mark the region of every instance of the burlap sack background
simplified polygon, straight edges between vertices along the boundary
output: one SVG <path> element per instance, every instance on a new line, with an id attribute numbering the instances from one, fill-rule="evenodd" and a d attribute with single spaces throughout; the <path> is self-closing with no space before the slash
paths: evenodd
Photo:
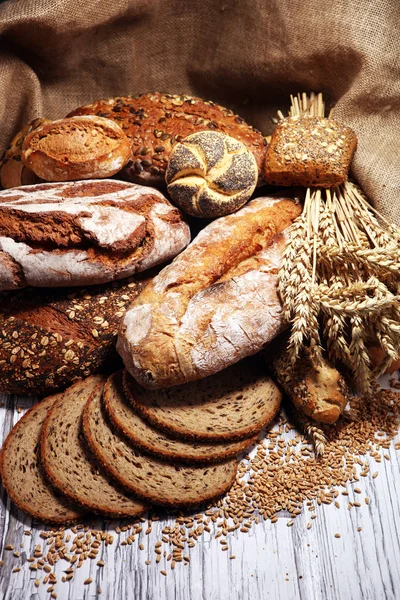
<path id="1" fill-rule="evenodd" d="M 38 116 L 61 117 L 74 107 L 97 98 L 150 91 L 188 92 L 229 105 L 265 133 L 272 129 L 270 117 L 277 108 L 288 109 L 288 94 L 300 91 L 323 91 L 329 101 L 337 103 L 334 114 L 356 130 L 360 142 L 352 170 L 376 206 L 392 221 L 400 221 L 400 0 L 15 0 L 0 3 L 0 150 L 4 150 L 12 136 L 27 120 Z"/>

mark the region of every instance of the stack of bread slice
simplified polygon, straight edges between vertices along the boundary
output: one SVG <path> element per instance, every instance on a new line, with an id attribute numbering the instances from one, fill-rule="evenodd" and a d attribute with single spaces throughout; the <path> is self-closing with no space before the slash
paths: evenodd
<path id="1" fill-rule="evenodd" d="M 201 381 L 172 388 L 152 391 L 141 388 L 127 372 L 118 372 L 107 379 L 103 376 L 92 376 L 76 383 L 65 391 L 45 399 L 28 411 L 11 431 L 2 449 L 0 467 L 4 485 L 12 500 L 24 511 L 40 520 L 61 524 L 81 520 L 87 512 L 112 517 L 139 516 L 150 504 L 174 507 L 187 507 L 209 502 L 227 491 L 235 479 L 239 455 L 251 445 L 259 433 L 274 417 L 280 407 L 281 393 L 257 361 L 247 359 L 245 366 L 241 363 Z"/>

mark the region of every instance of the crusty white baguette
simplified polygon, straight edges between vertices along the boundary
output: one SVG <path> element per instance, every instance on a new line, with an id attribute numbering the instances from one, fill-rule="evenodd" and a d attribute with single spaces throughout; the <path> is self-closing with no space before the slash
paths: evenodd
<path id="1" fill-rule="evenodd" d="M 278 270 L 285 241 L 283 232 L 301 212 L 301 206 L 288 195 L 284 197 L 276 195 L 255 199 L 236 213 L 219 219 L 204 228 L 186 250 L 182 253 L 154 279 L 127 311 L 121 325 L 117 346 L 128 370 L 144 387 L 155 388 L 172 386 L 209 376 L 244 358 L 257 352 L 279 333 L 284 324 L 277 289 Z"/>

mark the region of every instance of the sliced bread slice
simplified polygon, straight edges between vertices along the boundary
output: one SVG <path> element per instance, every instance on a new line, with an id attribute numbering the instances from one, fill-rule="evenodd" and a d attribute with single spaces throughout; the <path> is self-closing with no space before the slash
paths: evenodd
<path id="1" fill-rule="evenodd" d="M 173 436 L 190 440 L 209 441 L 230 441 L 239 440 L 258 434 L 274 417 L 279 409 L 281 401 L 281 392 L 265 371 L 265 367 L 256 357 L 242 361 L 216 374 L 201 380 L 169 388 L 152 390 L 142 388 L 126 370 L 123 379 L 124 391 L 136 411 L 151 424 Z"/>
<path id="2" fill-rule="evenodd" d="M 154 428 L 141 418 L 132 405 L 125 396 L 122 385 L 122 370 L 109 378 L 104 386 L 103 397 L 104 408 L 115 429 L 123 434 L 137 447 L 147 453 L 153 454 L 161 459 L 176 460 L 191 463 L 214 463 L 223 461 L 242 452 L 255 441 L 255 437 L 237 442 L 221 442 L 207 443 L 174 439 L 161 431 Z"/>
<path id="3" fill-rule="evenodd" d="M 72 506 L 70 500 L 55 491 L 46 478 L 40 464 L 39 442 L 42 425 L 58 396 L 56 395 L 44 399 L 29 410 L 25 414 L 13 428 L 4 442 L 0 456 L 0 471 L 3 484 L 12 501 L 24 512 L 39 520 L 58 525 L 71 523 L 81 519 L 84 515 L 84 511 Z"/>
<path id="4" fill-rule="evenodd" d="M 185 466 L 178 463 L 172 464 L 142 453 L 128 445 L 125 438 L 115 432 L 109 423 L 100 399 L 97 395 L 93 395 L 87 402 L 83 416 L 83 428 L 86 439 L 99 460 L 110 474 L 119 481 L 124 487 L 154 503 L 169 506 L 178 507 L 197 505 L 215 498 L 223 494 L 233 483 L 237 469 L 237 461 L 232 459 L 216 465 L 204 466 Z"/>
<path id="5" fill-rule="evenodd" d="M 142 502 L 119 489 L 99 467 L 94 457 L 87 447 L 81 428 L 82 414 L 87 400 L 93 395 L 100 399 L 102 394 L 105 378 L 101 376 L 93 376 L 75 384 L 59 395 L 46 418 L 42 429 L 40 447 L 42 465 L 49 479 L 58 490 L 75 502 L 96 513 L 111 517 L 136 516 L 142 513 L 146 507 Z"/>

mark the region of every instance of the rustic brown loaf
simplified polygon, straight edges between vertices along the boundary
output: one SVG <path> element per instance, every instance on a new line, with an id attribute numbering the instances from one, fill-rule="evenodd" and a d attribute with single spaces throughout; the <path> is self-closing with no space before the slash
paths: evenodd
<path id="1" fill-rule="evenodd" d="M 97 397 L 93 396 L 88 401 L 85 408 L 83 418 L 83 425 L 85 437 L 96 456 L 106 470 L 126 488 L 152 502 L 158 504 L 176 507 L 198 505 L 222 495 L 233 483 L 237 469 L 237 461 L 232 459 L 216 465 L 194 466 L 166 462 L 138 451 L 129 445 L 126 439 L 117 434 L 111 427 L 102 408 L 102 403 Z"/>
<path id="2" fill-rule="evenodd" d="M 217 372 L 245 357 L 256 353 L 278 334 L 284 325 L 277 289 L 277 275 L 285 239 L 282 233 L 301 212 L 301 206 L 288 196 L 284 197 L 276 196 L 256 198 L 236 213 L 219 219 L 204 228 L 187 249 L 159 274 L 130 307 L 122 321 L 117 346 L 127 369 L 144 387 L 155 388 L 172 386 L 202 378 Z"/>
<path id="3" fill-rule="evenodd" d="M 372 368 L 375 368 L 382 363 L 385 358 L 385 352 L 382 347 L 375 345 L 370 345 L 367 349 L 371 362 Z M 393 360 L 390 364 L 385 371 L 385 374 L 391 374 L 400 369 L 400 355 L 397 360 Z"/>
<path id="4" fill-rule="evenodd" d="M 139 415 L 139 411 L 135 410 L 136 403 L 129 401 L 127 397 L 133 394 L 133 399 L 141 401 L 135 391 L 139 386 L 132 381 L 129 382 L 128 394 L 124 394 L 122 379 L 122 371 L 110 377 L 107 381 L 104 388 L 103 399 L 104 408 L 110 420 L 117 430 L 126 436 L 132 444 L 147 453 L 153 454 L 161 459 L 176 460 L 180 462 L 197 463 L 214 463 L 228 459 L 241 453 L 255 441 L 255 437 L 237 442 L 226 442 L 212 441 L 205 443 L 193 440 L 189 441 L 172 437 L 166 433 L 150 424 Z M 203 405 L 199 405 L 199 411 L 201 419 L 205 413 L 201 411 Z M 205 411 L 210 407 L 205 401 L 204 405 Z M 142 394 L 151 393 L 147 390 L 142 390 Z M 189 396 L 192 403 L 194 398 L 190 396 L 190 389 Z M 156 425 L 161 425 L 158 421 Z"/>
<path id="5" fill-rule="evenodd" d="M 257 164 L 252 153 L 245 145 L 231 137 L 218 132 L 205 131 L 188 136 L 173 148 L 166 174 L 167 189 L 172 199 L 182 210 L 193 216 L 211 218 L 229 214 L 243 206 L 250 198 L 257 184 L 258 174 Z"/>
<path id="6" fill-rule="evenodd" d="M 59 491 L 76 504 L 81 505 L 86 509 L 109 517 L 138 516 L 145 510 L 146 506 L 117 487 L 103 471 L 99 471 L 99 466 L 86 444 L 81 430 L 82 413 L 88 399 L 93 395 L 101 398 L 105 378 L 100 376 L 93 376 L 75 384 L 58 396 L 47 416 L 42 428 L 40 439 L 40 447 L 41 463 L 46 475 L 51 482 Z"/>
<path id="7" fill-rule="evenodd" d="M 119 323 L 126 309 L 147 282 L 143 275 L 143 281 L 131 280 L 88 288 L 40 289 L 27 288 L 17 292 L 5 292 L 0 297 L 0 392 L 28 395 L 47 395 L 59 389 L 66 388 L 77 379 L 94 373 L 116 361 L 115 342 Z"/>
<path id="8" fill-rule="evenodd" d="M 29 185 L 40 182 L 40 178 L 23 163 L 21 157 L 22 151 L 22 147 L 25 137 L 37 128 L 49 122 L 47 119 L 40 118 L 32 120 L 18 132 L 11 141 L 9 146 L 5 152 L 0 163 L 0 179 L 1 187 L 5 189 L 11 188 L 23 185 Z"/>
<path id="9" fill-rule="evenodd" d="M 104 178 L 110 177 L 121 170 L 128 161 L 131 153 L 129 140 L 119 125 L 114 121 L 100 117 L 89 115 L 44 123 L 26 136 L 22 148 L 22 159 L 25 165 L 39 177 L 47 181 L 63 181 Z"/>
<path id="10" fill-rule="evenodd" d="M 299 117 L 295 116 L 284 119 L 278 124 L 273 133 L 266 152 L 264 172 L 265 181 L 269 184 L 287 186 L 301 186 L 308 187 L 317 186 L 328 187 L 340 184 L 347 180 L 350 164 L 357 146 L 357 139 L 353 130 L 335 120 L 318 117 L 307 116 Z"/>
<path id="11" fill-rule="evenodd" d="M 124 371 L 124 389 L 135 410 L 154 426 L 159 428 L 178 438 L 203 441 L 229 441 L 238 440 L 257 434 L 272 421 L 279 409 L 281 401 L 281 392 L 266 372 L 265 366 L 253 358 L 247 359 L 216 374 L 198 381 L 166 389 L 156 390 L 147 390 L 138 385 L 128 373 Z"/>
<path id="12" fill-rule="evenodd" d="M 73 507 L 66 498 L 54 490 L 45 477 L 40 464 L 39 449 L 39 442 L 42 425 L 57 398 L 58 397 L 49 397 L 33 406 L 18 422 L 13 428 L 4 442 L 0 455 L 0 471 L 3 484 L 12 501 L 22 510 L 28 514 L 42 521 L 60 525 L 70 523 L 80 519 L 84 516 L 84 511 Z"/>
<path id="13" fill-rule="evenodd" d="M 120 181 L 105 179 L 79 182 L 49 183 L 9 190 L 0 192 L 0 290 L 9 290 L 29 285 L 41 287 L 62 287 L 76 285 L 91 285 L 124 278 L 172 258 L 190 242 L 190 232 L 178 209 L 174 208 L 160 192 L 154 189 Z"/>
<path id="14" fill-rule="evenodd" d="M 212 102 L 207 102 L 199 98 L 182 95 L 175 95 L 155 93 L 149 93 L 138 96 L 119 97 L 106 100 L 100 100 L 72 111 L 68 116 L 93 114 L 115 120 L 123 129 L 131 141 L 132 152 L 131 157 L 132 163 L 124 169 L 121 175 L 132 181 L 153 185 L 164 185 L 165 173 L 174 144 L 192 133 L 209 130 L 222 132 L 244 143 L 254 154 L 261 175 L 265 154 L 266 143 L 261 133 L 251 127 L 231 111 Z"/>

